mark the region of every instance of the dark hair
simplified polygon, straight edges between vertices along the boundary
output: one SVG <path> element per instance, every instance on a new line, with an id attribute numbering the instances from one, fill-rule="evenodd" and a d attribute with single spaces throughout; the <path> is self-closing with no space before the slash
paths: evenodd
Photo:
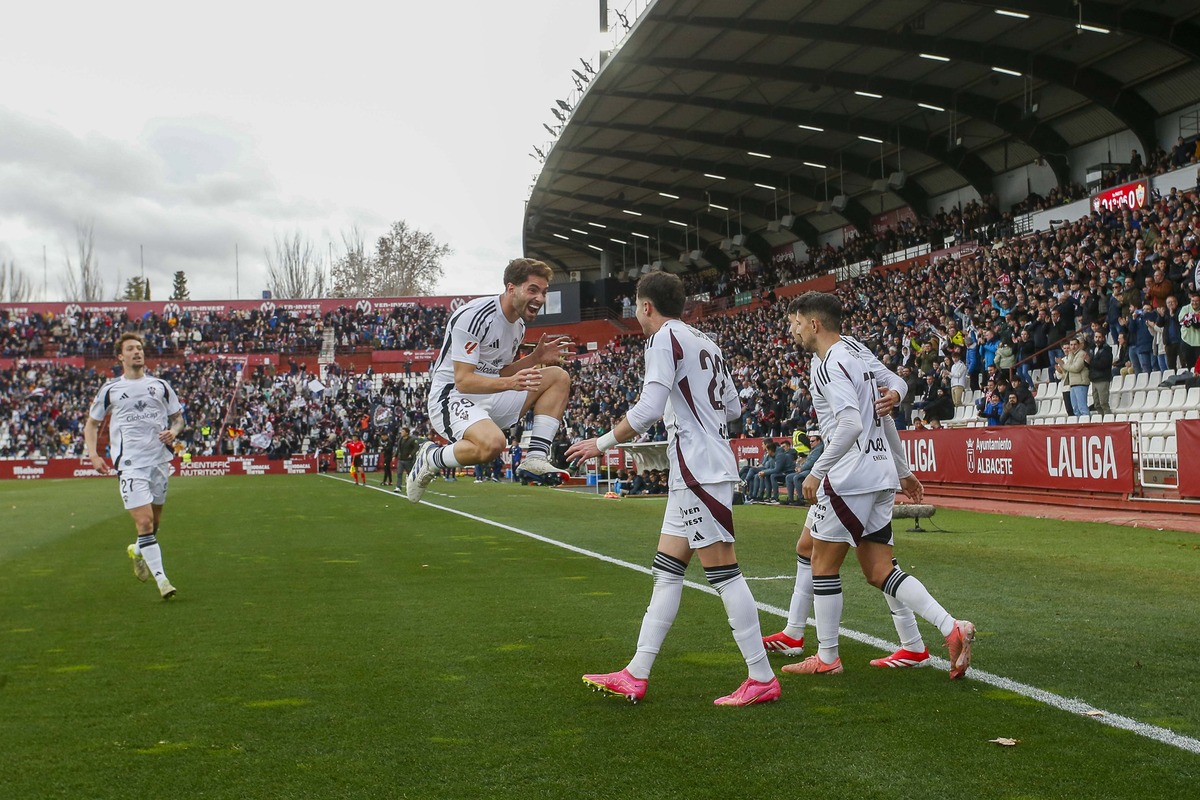
<path id="1" fill-rule="evenodd" d="M 141 335 L 130 332 L 124 332 L 116 341 L 114 350 L 116 357 L 122 355 L 123 350 L 123 346 L 126 341 L 136 341 L 144 346 L 144 341 Z"/>
<path id="2" fill-rule="evenodd" d="M 503 279 L 506 287 L 510 284 L 518 286 L 523 285 L 532 274 L 543 278 L 548 282 L 552 281 L 553 271 L 550 266 L 539 260 L 527 258 L 519 258 L 511 261 L 505 269 Z"/>
<path id="3" fill-rule="evenodd" d="M 682 316 L 686 298 L 685 290 L 682 280 L 675 275 L 660 270 L 643 276 L 637 284 L 636 294 L 638 298 L 650 301 L 658 312 L 665 317 L 678 318 Z"/>
<path id="4" fill-rule="evenodd" d="M 833 294 L 811 291 L 798 296 L 790 302 L 787 312 L 789 316 L 796 315 L 818 319 L 822 324 L 826 328 L 840 333 L 843 316 L 843 308 L 840 300 Z"/>

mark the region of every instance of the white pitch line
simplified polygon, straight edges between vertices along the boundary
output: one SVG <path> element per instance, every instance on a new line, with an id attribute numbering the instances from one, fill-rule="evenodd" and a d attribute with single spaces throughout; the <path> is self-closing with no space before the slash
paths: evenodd
<path id="1" fill-rule="evenodd" d="M 1064 697 L 1023 683 L 972 667 L 970 673 L 971 679 L 1038 701 L 1057 709 L 1082 716 L 1108 726 L 1123 730 L 1200 755 L 1200 740 L 1179 734 L 1166 728 L 1149 724 L 1093 706 L 1079 699 Z M 508 531 L 582 555 L 648 575 L 652 574 L 650 568 L 613 557 L 459 510 L 423 501 L 423 505 Z M 877 637 L 842 627 L 840 635 L 889 653 L 895 650 L 898 645 Z M 787 619 L 788 610 L 756 601 L 759 610 Z M 709 585 L 685 580 L 685 586 L 716 596 L 718 592 Z M 949 661 L 931 654 L 929 661 L 931 666 L 944 671 L 949 671 Z M 347 483 L 351 481 L 335 476 L 325 475 Z M 392 493 L 378 487 L 368 487 L 388 494 Z M 815 621 L 810 618 L 809 625 L 815 625 Z"/>

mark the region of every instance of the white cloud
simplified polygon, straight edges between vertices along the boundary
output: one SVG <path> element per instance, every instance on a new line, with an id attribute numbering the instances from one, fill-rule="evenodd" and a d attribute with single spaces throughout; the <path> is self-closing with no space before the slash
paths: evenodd
<path id="1" fill-rule="evenodd" d="M 194 298 L 230 297 L 239 281 L 241 297 L 256 296 L 266 281 L 263 253 L 277 235 L 299 229 L 325 253 L 353 223 L 371 240 L 401 218 L 454 248 L 441 289 L 449 293 L 492 291 L 504 262 L 520 253 L 523 202 L 538 165 L 526 154 L 545 141 L 551 106 L 571 90 L 570 71 L 595 43 L 596 9 L 593 0 L 526 0 L 509 3 L 400 3 L 389 6 L 358 0 L 333 6 L 296 7 L 281 15 L 272 4 L 218 2 L 194 7 L 117 1 L 106 4 L 22 4 L 7 21 L 24 35 L 10 38 L 0 56 L 0 257 L 12 257 L 40 284 L 43 245 L 48 252 L 50 300 L 58 298 L 64 247 L 73 247 L 75 224 L 92 219 L 99 258 L 111 289 L 139 271 L 139 246 L 156 296 L 166 294 L 174 270 L 186 270 Z M 240 253 L 240 276 L 234 277 L 234 244 Z"/>

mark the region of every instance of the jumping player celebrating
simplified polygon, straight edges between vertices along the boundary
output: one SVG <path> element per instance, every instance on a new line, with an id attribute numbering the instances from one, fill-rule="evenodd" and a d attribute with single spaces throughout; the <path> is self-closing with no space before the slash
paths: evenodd
<path id="1" fill-rule="evenodd" d="M 550 463 L 549 451 L 562 420 L 570 389 L 569 375 L 556 363 L 570 350 L 570 337 L 543 335 L 531 354 L 518 359 L 528 323 L 532 323 L 544 304 L 553 272 L 549 266 L 538 260 L 523 258 L 510 262 L 504 273 L 504 293 L 471 301 L 453 313 L 431 375 L 427 411 L 434 429 L 450 443 L 442 447 L 427 441 L 418 452 L 407 484 L 407 499 L 417 503 L 432 480 L 442 469 L 481 464 L 490 465 L 507 447 L 506 430 L 519 421 L 531 407 L 534 412 L 532 436 L 522 469 L 535 475 L 567 474 Z"/>

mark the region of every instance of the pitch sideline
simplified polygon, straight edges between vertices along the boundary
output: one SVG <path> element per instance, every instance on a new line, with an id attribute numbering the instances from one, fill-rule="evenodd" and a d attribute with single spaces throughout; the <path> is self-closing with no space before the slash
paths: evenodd
<path id="1" fill-rule="evenodd" d="M 1100 709 L 1076 698 L 1068 698 L 1010 679 L 972 667 L 970 675 L 971 679 L 1030 698 L 1060 710 L 1087 717 L 1105 725 L 1127 731 L 1196 754 L 1200 754 L 1200 740 L 1175 733 L 1171 730 Z M 651 568 L 629 562 L 466 512 L 421 500 L 423 505 L 517 534 L 579 554 L 649 575 Z M 880 638 L 842 627 L 840 635 L 889 653 L 898 646 Z M 787 610 L 757 601 L 756 606 L 762 611 L 787 619 Z M 718 592 L 709 585 L 686 580 L 684 585 L 717 597 Z M 932 667 L 945 671 L 949 671 L 949 661 L 931 654 L 929 661 Z M 390 490 L 380 487 L 367 485 L 372 490 L 392 495 Z M 327 474 L 323 476 L 349 484 L 349 479 Z"/>

